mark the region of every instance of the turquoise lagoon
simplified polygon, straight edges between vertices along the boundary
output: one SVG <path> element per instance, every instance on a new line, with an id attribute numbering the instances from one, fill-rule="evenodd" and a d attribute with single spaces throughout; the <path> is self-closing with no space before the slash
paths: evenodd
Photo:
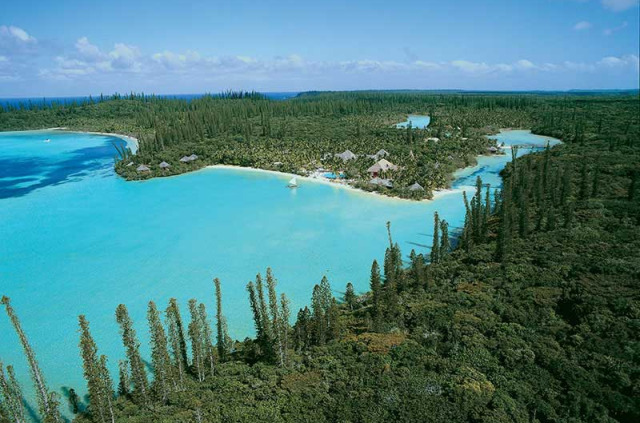
<path id="1" fill-rule="evenodd" d="M 84 393 L 85 389 L 78 347 L 77 315 L 86 314 L 101 354 L 106 354 L 115 377 L 118 360 L 125 357 L 113 311 L 119 303 L 127 304 L 141 341 L 143 355 L 149 358 L 146 310 L 149 299 L 163 308 L 171 297 L 177 297 L 187 320 L 187 300 L 194 297 L 206 304 L 211 317 L 214 313 L 213 277 L 221 278 L 224 310 L 232 337 L 241 339 L 254 333 L 245 285 L 270 265 L 278 281 L 278 290 L 287 294 L 292 303 L 292 315 L 309 302 L 313 286 L 326 274 L 337 297 L 350 280 L 360 293 L 368 289 L 371 260 L 382 260 L 387 242 L 385 223 L 391 220 L 393 235 L 406 257 L 413 248 L 426 254 L 431 243 L 432 220 L 435 210 L 455 229 L 463 225 L 464 213 L 461 190 L 471 190 L 477 176 L 488 177 L 494 187 L 500 183 L 497 174 L 511 156 L 481 156 L 478 166 L 460 171 L 454 190 L 439 193 L 434 201 L 416 202 L 387 198 L 299 178 L 299 189 L 287 189 L 288 175 L 224 168 L 210 168 L 183 175 L 140 182 L 126 182 L 113 173 L 113 143 L 123 143 L 119 138 L 74 133 L 33 131 L 0 134 L 0 295 L 9 295 L 34 348 L 50 386 L 64 393 L 68 387 Z M 28 396 L 33 394 L 28 369 L 16 336 L 3 311 L 0 315 L 0 358 L 6 364 L 13 364 Z M 543 145 L 548 141 L 521 130 L 497 135 L 498 142 Z"/>
<path id="2" fill-rule="evenodd" d="M 406 121 L 401 123 L 396 124 L 396 128 L 407 128 L 411 123 L 412 128 L 423 129 L 429 126 L 430 121 L 430 117 L 421 115 L 409 115 Z"/>

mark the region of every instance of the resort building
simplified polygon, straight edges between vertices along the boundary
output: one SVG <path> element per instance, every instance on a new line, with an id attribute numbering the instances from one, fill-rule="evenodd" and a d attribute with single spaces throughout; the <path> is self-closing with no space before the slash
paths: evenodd
<path id="1" fill-rule="evenodd" d="M 377 160 L 387 157 L 391 154 L 386 151 L 387 150 L 381 149 L 378 152 L 372 155 L 369 155 L 366 157 Z"/>
<path id="2" fill-rule="evenodd" d="M 141 172 L 146 172 L 150 171 L 150 168 L 148 166 L 144 165 L 139 165 L 136 169 L 136 171 Z"/>
<path id="3" fill-rule="evenodd" d="M 369 181 L 369 185 L 370 184 L 378 186 L 383 186 L 387 188 L 392 188 L 393 186 L 393 182 L 388 179 L 384 179 L 377 177 L 375 177 Z"/>
<path id="4" fill-rule="evenodd" d="M 194 154 L 193 154 L 189 156 L 183 156 L 180 160 L 180 162 L 187 163 L 198 159 L 198 156 Z"/>
<path id="5" fill-rule="evenodd" d="M 354 153 L 349 150 L 345 150 L 343 153 L 335 154 L 335 157 L 338 158 L 342 159 L 343 161 L 344 162 L 352 160 L 355 160 L 357 157 Z"/>
<path id="6" fill-rule="evenodd" d="M 409 190 L 412 191 L 424 191 L 424 189 L 421 185 L 416 182 L 417 183 L 415 183 L 409 187 Z"/>
<path id="7" fill-rule="evenodd" d="M 171 165 L 164 161 L 160 163 L 159 166 L 162 169 L 166 169 L 171 167 Z"/>
<path id="8" fill-rule="evenodd" d="M 397 166 L 385 159 L 381 159 L 369 168 L 368 167 L 367 171 L 371 176 L 373 178 L 377 177 L 381 174 L 388 171 L 394 171 L 398 169 L 398 166 Z"/>
<path id="9" fill-rule="evenodd" d="M 494 154 L 498 152 L 498 148 L 494 146 L 492 146 L 488 148 L 488 152 Z"/>

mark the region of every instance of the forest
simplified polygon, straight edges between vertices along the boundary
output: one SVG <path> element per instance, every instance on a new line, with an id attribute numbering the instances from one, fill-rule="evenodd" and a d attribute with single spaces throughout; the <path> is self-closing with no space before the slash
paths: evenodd
<path id="1" fill-rule="evenodd" d="M 362 92 L 358 93 L 310 93 L 286 102 L 271 102 L 253 93 L 232 98 L 205 98 L 189 103 L 134 96 L 68 107 L 25 108 L 0 112 L 0 129 L 22 129 L 52 126 L 133 133 L 142 140 L 140 156 L 120 158 L 115 168 L 127 178 L 126 161 L 175 160 L 182 155 L 196 153 L 205 162 L 262 166 L 280 158 L 292 171 L 329 150 L 339 152 L 347 145 L 356 153 L 384 148 L 409 172 L 408 151 L 414 151 L 416 176 L 443 154 L 461 159 L 487 146 L 461 143 L 503 127 L 530 127 L 536 133 L 558 137 L 564 144 L 515 159 L 502 171 L 503 187 L 498 194 L 488 193 L 480 179 L 475 194 L 464 198 L 466 217 L 463 230 L 454 231 L 437 215 L 424 217 L 435 233 L 428 252 L 402 251 L 393 238 L 393 222 L 387 223 L 388 244 L 383 263 L 372 261 L 368 292 L 356 293 L 351 284 L 340 288 L 324 277 L 312 290 L 308 307 L 293 311 L 269 268 L 245 287 L 254 317 L 255 337 L 242 340 L 229 339 L 224 314 L 224 282 L 212 277 L 211 300 L 148 304 L 148 322 L 132 321 L 123 303 L 114 311 L 124 352 L 117 381 L 106 370 L 111 357 L 101 355 L 85 316 L 78 316 L 78 343 L 89 395 L 60 398 L 48 385 L 21 322 L 8 297 L 1 302 L 24 350 L 38 398 L 38 412 L 44 422 L 62 422 L 61 408 L 69 409 L 77 422 L 412 422 L 637 422 L 640 418 L 640 103 L 638 96 L 435 95 L 431 94 Z M 11 366 L 0 365 L 0 422 L 26 422 L 21 390 Z M 451 151 L 418 151 L 415 142 L 459 128 Z M 433 119 L 428 131 L 390 128 L 410 113 L 429 114 Z M 144 365 L 135 331 L 151 333 L 151 370 Z M 275 154 L 291 145 L 289 162 Z M 446 172 L 441 180 L 426 185 L 433 189 L 447 184 Z M 216 304 L 211 318 L 204 302 Z M 453 160 L 447 172 L 460 165 Z"/>
<path id="2" fill-rule="evenodd" d="M 431 197 L 434 190 L 448 187 L 456 169 L 475 164 L 478 154 L 488 154 L 488 148 L 496 144 L 483 135 L 499 132 L 500 128 L 535 128 L 538 132 L 566 139 L 583 137 L 586 130 L 598 130 L 609 135 L 610 142 L 621 142 L 631 129 L 630 124 L 615 113 L 607 113 L 607 121 L 593 121 L 593 108 L 621 108 L 628 114 L 637 106 L 637 95 L 563 96 L 476 94 L 445 94 L 401 92 L 307 93 L 286 101 L 270 100 L 257 93 L 238 93 L 230 92 L 189 101 L 144 95 L 114 96 L 88 100 L 82 103 L 42 105 L 27 104 L 0 110 L 0 130 L 18 130 L 63 127 L 68 129 L 127 134 L 139 139 L 139 148 L 135 156 L 125 149 L 114 150 L 117 173 L 129 180 L 175 175 L 217 164 L 253 167 L 302 175 L 321 169 L 343 174 L 351 186 L 388 195 L 418 199 Z M 399 168 L 379 175 L 394 182 L 392 188 L 370 184 L 371 175 L 367 171 L 379 158 L 369 158 L 381 149 L 388 152 L 386 159 Z M 427 129 L 396 129 L 395 124 L 406 120 L 408 114 L 429 115 L 432 121 Z M 346 161 L 335 155 L 348 150 L 358 157 Z M 413 192 L 407 188 L 416 182 L 425 189 Z M 180 160 L 194 155 L 195 160 Z"/>

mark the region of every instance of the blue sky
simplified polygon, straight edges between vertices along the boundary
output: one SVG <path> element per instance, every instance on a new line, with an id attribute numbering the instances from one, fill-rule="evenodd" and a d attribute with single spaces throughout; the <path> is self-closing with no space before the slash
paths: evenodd
<path id="1" fill-rule="evenodd" d="M 638 0 L 553 0 L 345 1 L 326 0 L 307 5 L 302 1 L 172 1 L 158 0 L 97 2 L 70 0 L 8 0 L 0 2 L 0 97 L 81 95 L 118 92 L 193 93 L 236 89 L 282 91 L 360 89 L 413 89 L 544 90 L 638 88 L 639 15 Z"/>

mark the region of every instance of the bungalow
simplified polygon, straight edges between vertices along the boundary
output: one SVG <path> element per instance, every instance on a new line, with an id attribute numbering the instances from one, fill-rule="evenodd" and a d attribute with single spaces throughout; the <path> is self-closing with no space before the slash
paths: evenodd
<path id="1" fill-rule="evenodd" d="M 159 164 L 159 168 L 166 169 L 171 167 L 171 165 L 164 161 Z"/>
<path id="2" fill-rule="evenodd" d="M 367 157 L 373 159 L 378 160 L 382 158 L 387 157 L 391 154 L 390 153 L 383 149 L 380 149 L 378 152 L 372 155 L 368 155 Z"/>
<path id="3" fill-rule="evenodd" d="M 430 137 L 426 139 L 427 142 L 431 142 L 431 141 L 435 142 L 439 142 L 441 140 L 437 137 Z"/>
<path id="4" fill-rule="evenodd" d="M 367 172 L 370 173 L 372 178 L 378 177 L 382 173 L 390 170 L 394 171 L 398 169 L 398 167 L 385 159 L 381 159 L 368 169 L 367 168 Z"/>
<path id="5" fill-rule="evenodd" d="M 393 187 L 393 183 L 388 179 L 384 179 L 377 177 L 375 177 L 369 181 L 369 185 L 370 184 L 378 186 L 383 186 L 387 188 L 391 188 Z"/>
<path id="6" fill-rule="evenodd" d="M 421 185 L 416 182 L 417 183 L 415 183 L 409 187 L 409 190 L 412 191 L 424 191 L 424 189 Z"/>
<path id="7" fill-rule="evenodd" d="M 335 154 L 335 157 L 343 160 L 343 162 L 356 159 L 357 157 L 354 153 L 349 150 L 345 150 L 343 153 Z"/>
<path id="8" fill-rule="evenodd" d="M 141 172 L 146 172 L 150 171 L 150 168 L 148 166 L 140 164 L 136 169 L 136 171 Z"/>
<path id="9" fill-rule="evenodd" d="M 494 154 L 498 152 L 498 148 L 494 146 L 492 146 L 488 148 L 488 152 L 492 154 Z"/>

